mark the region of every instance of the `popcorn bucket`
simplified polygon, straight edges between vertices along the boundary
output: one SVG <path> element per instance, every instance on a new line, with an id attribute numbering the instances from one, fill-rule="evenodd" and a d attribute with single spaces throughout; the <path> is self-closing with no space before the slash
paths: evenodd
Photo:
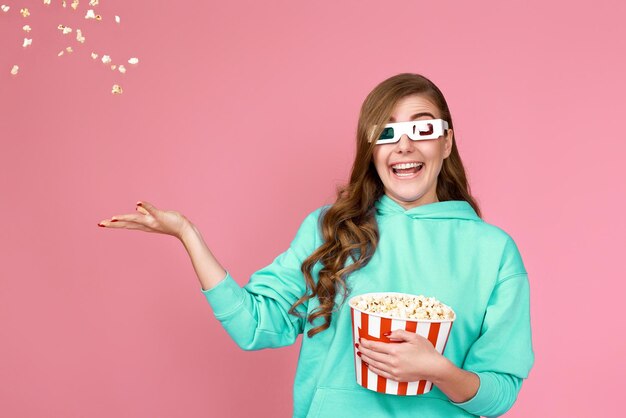
<path id="1" fill-rule="evenodd" d="M 353 342 L 358 343 L 359 338 L 388 343 L 394 343 L 382 334 L 400 329 L 415 333 L 428 339 L 439 353 L 443 354 L 453 322 L 456 318 L 456 313 L 452 319 L 400 319 L 382 314 L 367 313 L 355 307 L 353 302 L 358 298 L 365 296 L 405 295 L 413 297 L 413 295 L 391 292 L 383 292 L 379 293 L 368 293 L 351 298 L 349 303 L 351 310 L 353 333 Z M 418 395 L 428 393 L 432 387 L 432 382 L 425 380 L 420 380 L 412 382 L 397 382 L 378 375 L 368 369 L 357 354 L 357 350 L 353 343 L 356 377 L 357 383 L 367 389 L 381 393 L 406 396 L 411 395 Z"/>

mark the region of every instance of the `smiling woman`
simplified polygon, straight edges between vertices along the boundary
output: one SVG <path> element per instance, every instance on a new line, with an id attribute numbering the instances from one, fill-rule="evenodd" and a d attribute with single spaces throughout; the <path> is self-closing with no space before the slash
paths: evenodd
<path id="1" fill-rule="evenodd" d="M 421 75 L 404 73 L 392 77 L 377 85 L 363 102 L 357 128 L 357 152 L 348 184 L 339 188 L 335 203 L 317 208 L 304 219 L 290 247 L 267 266 L 254 273 L 242 288 L 214 257 L 196 227 L 179 212 L 161 210 L 147 202 L 138 202 L 138 213 L 118 216 L 101 222 L 106 228 L 126 228 L 172 235 L 180 239 L 189 254 L 204 294 L 216 317 L 237 344 L 247 351 L 291 345 L 304 333 L 294 385 L 294 417 L 454 417 L 498 416 L 510 409 L 534 362 L 530 325 L 528 276 L 515 241 L 504 230 L 483 221 L 469 187 L 456 145 L 451 115 L 441 92 L 431 81 Z M 444 354 L 437 351 L 429 339 L 410 329 L 368 327 L 369 341 L 353 334 L 351 312 L 345 297 L 377 292 L 430 295 L 453 309 L 456 318 Z M 429 392 L 419 395 L 400 390 L 398 395 L 378 393 L 358 385 L 355 373 L 366 373 L 376 385 L 377 379 L 388 379 L 398 384 L 428 379 L 434 385 Z"/>
<path id="2" fill-rule="evenodd" d="M 375 168 L 384 186 L 386 194 L 406 209 L 428 203 L 433 203 L 438 201 L 436 190 L 437 180 L 444 161 L 451 153 L 453 141 L 453 132 L 451 128 L 443 130 L 443 122 L 440 118 L 440 112 L 436 105 L 424 95 L 414 94 L 400 99 L 396 104 L 390 120 L 405 121 L 440 121 L 437 140 L 411 139 L 406 133 L 397 138 L 395 143 L 377 144 L 373 152 Z M 430 123 L 429 130 L 422 131 L 430 139 L 429 131 L 434 131 L 434 124 Z M 415 129 L 418 134 L 420 129 Z"/>

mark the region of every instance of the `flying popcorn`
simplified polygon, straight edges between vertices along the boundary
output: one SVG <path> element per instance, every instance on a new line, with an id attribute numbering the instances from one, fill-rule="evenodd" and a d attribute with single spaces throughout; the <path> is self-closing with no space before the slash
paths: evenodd
<path id="1" fill-rule="evenodd" d="M 58 27 L 57 28 L 62 31 L 63 34 L 66 35 L 72 32 L 72 28 L 68 27 L 64 25 L 58 25 Z"/>
<path id="2" fill-rule="evenodd" d="M 128 68 L 126 65 L 132 66 L 139 64 L 139 59 L 135 57 L 128 58 L 128 63 L 123 65 L 113 63 L 109 55 L 100 55 L 92 51 L 90 55 L 93 60 L 99 59 L 113 71 L 118 71 L 122 74 L 126 74 Z M 99 5 L 99 0 L 83 0 L 83 5 L 89 4 L 84 8 L 92 7 L 85 12 L 84 18 L 102 21 L 103 17 L 97 13 L 95 7 Z M 74 29 L 60 23 L 56 28 L 64 35 L 76 33 L 76 41 L 82 44 L 86 44 L 86 38 L 81 29 Z M 24 19 L 31 15 L 29 8 L 2 4 L 0 7 L 0 11 L 7 14 L 12 7 L 17 8 Z M 27 37 L 32 30 L 31 25 L 23 25 L 22 30 L 24 31 L 23 48 L 32 46 L 33 39 Z M 75 12 L 79 7 L 81 0 L 61 0 L 54 5 L 60 4 L 63 8 L 67 8 L 68 4 Z M 57 52 L 58 57 L 73 53 L 73 46 L 67 46 Z M 115 84 L 112 88 L 112 94 L 122 94 L 123 90 L 120 85 Z M 20 69 L 16 64 L 11 69 L 11 75 L 17 75 Z M 121 22 L 121 16 L 112 14 L 115 22 L 118 26 Z M 42 0 L 44 6 L 51 6 L 51 0 Z M 38 43 L 36 49 L 40 48 Z M 109 17 L 105 16 L 108 22 Z"/>
<path id="3" fill-rule="evenodd" d="M 89 9 L 86 14 L 85 17 L 85 19 L 89 19 L 102 20 L 102 18 L 100 15 L 96 15 L 93 9 Z"/>

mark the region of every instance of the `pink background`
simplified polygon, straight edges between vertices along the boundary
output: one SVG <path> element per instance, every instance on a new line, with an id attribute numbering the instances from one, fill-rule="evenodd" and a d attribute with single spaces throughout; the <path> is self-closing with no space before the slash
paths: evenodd
<path id="1" fill-rule="evenodd" d="M 15 417 L 122 417 L 291 416 L 292 386 L 300 340 L 286 349 L 241 352 L 212 315 L 183 246 L 170 236 L 97 228 L 97 221 L 133 210 L 138 198 L 184 213 L 201 229 L 210 248 L 241 284 L 287 248 L 305 214 L 334 199 L 335 186 L 348 180 L 359 108 L 367 93 L 380 81 L 399 72 L 420 72 L 441 86 L 454 116 L 458 145 L 486 221 L 502 227 L 517 241 L 529 273 L 536 363 L 509 417 L 563 417 L 618 416 L 626 367 L 625 325 L 619 319 L 623 306 L 625 229 L 624 214 L 624 97 L 626 90 L 624 3 L 620 0 L 585 3 L 566 1 L 461 2 L 373 1 L 314 2 L 274 1 L 172 2 L 103 0 L 97 9 L 104 21 L 83 20 L 88 0 L 83 0 L 77 12 L 37 1 L 1 0 L 13 8 L 0 16 L 0 215 L 0 415 Z M 91 51 L 109 54 L 117 65 L 136 55 L 141 62 L 123 75 L 88 57 Z M 85 45 L 55 29 L 59 23 L 84 30 Z M 22 48 L 22 24 L 31 24 L 32 47 Z M 57 57 L 58 50 L 72 44 L 75 53 Z M 109 92 L 115 82 L 125 89 L 119 97 Z M 25 19 L 17 11 L 28 4 L 32 15 Z M 13 63 L 21 67 L 17 77 L 9 74 Z"/>

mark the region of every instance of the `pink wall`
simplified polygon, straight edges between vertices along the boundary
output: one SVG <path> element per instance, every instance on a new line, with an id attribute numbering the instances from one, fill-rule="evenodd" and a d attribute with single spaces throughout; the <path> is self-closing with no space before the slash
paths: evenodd
<path id="1" fill-rule="evenodd" d="M 433 79 L 444 90 L 454 115 L 459 148 L 486 220 L 507 230 L 517 242 L 529 271 L 536 364 L 509 416 L 581 417 L 617 415 L 626 356 L 625 326 L 618 318 L 623 304 L 625 270 L 620 261 L 625 246 L 624 197 L 624 83 L 624 2 L 617 0 L 578 4 L 571 1 L 458 2 L 374 1 L 314 2 L 171 2 L 103 0 L 97 9 L 104 21 L 83 20 L 88 1 L 83 0 L 77 11 L 35 1 L 1 0 L 13 8 L 0 16 L 0 215 L 0 415 L 15 417 L 142 417 L 271 416 L 289 416 L 298 346 L 257 352 L 241 352 L 214 319 L 182 245 L 169 236 L 97 228 L 98 220 L 133 211 L 138 198 L 182 212 L 199 226 L 212 250 L 241 284 L 286 248 L 306 213 L 333 200 L 335 186 L 347 179 L 353 155 L 353 140 L 360 103 L 377 83 L 398 72 L 419 72 Z M 122 75 L 89 58 L 89 52 L 109 54 L 117 64 L 135 55 L 142 61 Z M 55 29 L 59 23 L 84 30 L 85 45 Z M 22 24 L 31 24 L 33 45 L 22 49 Z M 125 90 L 119 97 L 109 93 L 115 81 Z M 75 52 L 57 58 L 57 52 L 70 44 Z M 32 15 L 24 19 L 17 11 L 26 4 Z M 17 77 L 9 73 L 13 64 L 21 66 Z"/>

